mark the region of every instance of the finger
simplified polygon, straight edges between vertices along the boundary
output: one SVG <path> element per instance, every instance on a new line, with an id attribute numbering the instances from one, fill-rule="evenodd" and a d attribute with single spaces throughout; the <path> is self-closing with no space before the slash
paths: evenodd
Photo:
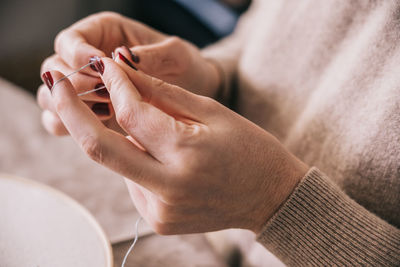
<path id="1" fill-rule="evenodd" d="M 110 103 L 106 103 L 89 101 L 83 102 L 94 112 L 101 121 L 106 121 L 112 118 L 114 114 L 113 108 Z M 41 85 L 38 90 L 37 95 L 37 101 L 40 107 L 44 110 L 49 110 L 54 116 L 56 113 L 56 109 L 54 105 L 54 101 L 51 95 L 49 89 L 45 85 Z M 58 121 L 55 125 L 53 122 L 57 122 L 53 119 L 47 120 L 51 122 L 49 129 L 59 130 Z M 106 101 L 110 102 L 110 100 Z"/>
<path id="2" fill-rule="evenodd" d="M 186 53 L 181 53 L 184 49 L 182 40 L 176 37 L 169 37 L 162 41 L 152 44 L 136 46 L 132 47 L 130 50 L 132 53 L 129 58 L 137 65 L 139 69 L 151 75 L 157 77 L 170 75 L 182 72 L 186 67 L 186 63 L 190 60 L 187 58 L 188 54 Z"/>
<path id="3" fill-rule="evenodd" d="M 131 198 L 133 202 L 138 211 L 147 222 L 153 229 L 157 231 L 160 227 L 162 221 L 160 219 L 158 213 L 157 203 L 159 198 L 151 192 L 137 184 L 136 184 L 130 180 L 125 179 L 126 184 Z"/>
<path id="4" fill-rule="evenodd" d="M 79 72 L 69 77 L 69 78 L 77 93 L 79 94 L 96 88 L 103 87 L 104 85 L 99 77 L 92 76 L 84 73 Z M 65 62 L 59 55 L 55 54 L 44 61 L 41 67 L 41 73 L 44 73 L 50 70 L 56 70 L 68 74 L 76 71 L 69 66 Z M 104 87 L 104 89 L 88 94 L 82 95 L 81 99 L 88 101 L 105 102 L 109 102 L 109 96 L 107 91 Z"/>
<path id="5" fill-rule="evenodd" d="M 125 179 L 128 189 L 131 198 L 136 208 L 141 215 L 145 220 L 152 228 L 155 231 L 159 233 L 162 232 L 163 225 L 157 217 L 155 205 L 157 197 L 145 188 L 131 181 L 132 180 Z"/>
<path id="6" fill-rule="evenodd" d="M 164 186 L 163 177 L 161 170 L 164 168 L 150 156 L 138 148 L 125 137 L 117 133 L 106 128 L 97 118 L 87 105 L 82 102 L 77 96 L 69 80 L 66 79 L 52 86 L 52 94 L 57 112 L 61 119 L 73 138 L 92 159 L 130 179 L 152 190 L 158 190 Z M 52 71 L 46 74 L 49 80 L 57 80 L 64 76 L 60 72 Z"/>
<path id="7" fill-rule="evenodd" d="M 42 123 L 46 130 L 53 135 L 57 136 L 61 136 L 69 134 L 62 122 L 56 113 L 56 111 L 52 97 L 49 90 L 45 85 L 41 85 L 38 90 L 37 95 L 37 101 L 39 105 L 44 111 L 42 114 Z M 92 110 L 98 117 L 101 121 L 107 121 L 114 115 L 113 110 L 108 103 L 103 103 L 85 102 Z"/>
<path id="8" fill-rule="evenodd" d="M 43 111 L 41 119 L 42 119 L 42 123 L 46 130 L 51 134 L 57 136 L 61 136 L 68 135 L 69 133 L 60 119 L 57 115 L 48 110 L 44 110 L 46 111 Z"/>
<path id="9" fill-rule="evenodd" d="M 39 86 L 37 93 L 37 101 L 39 106 L 44 110 L 48 110 L 54 113 L 56 113 L 55 107 L 49 90 L 46 85 L 42 84 L 43 85 Z"/>
<path id="10" fill-rule="evenodd" d="M 141 96 L 124 71 L 120 68 L 119 64 L 108 58 L 103 58 L 104 66 L 104 72 L 102 76 L 103 81 L 110 93 L 111 100 L 116 114 L 117 121 L 126 132 L 134 137 L 149 153 L 160 161 L 164 161 L 179 136 L 180 131 L 185 131 L 187 125 L 181 122 L 175 120 L 175 119 L 159 109 L 148 103 L 144 102 Z"/>
<path id="11" fill-rule="evenodd" d="M 208 220 L 212 219 L 209 210 L 199 210 L 190 206 L 182 208 L 174 206 L 166 209 L 160 203 L 158 197 L 146 189 L 130 180 L 125 178 L 125 182 L 127 186 L 130 196 L 138 212 L 156 232 L 163 235 L 184 234 L 207 231 L 207 226 L 209 229 L 209 225 L 204 226 L 204 220 Z M 223 227 L 216 226 L 213 230 L 221 229 Z M 216 210 L 214 214 L 219 214 Z"/>
<path id="12" fill-rule="evenodd" d="M 147 221 L 152 221 L 153 219 L 151 214 L 149 211 L 148 206 L 149 202 L 148 201 L 147 196 L 144 191 L 145 188 L 144 188 L 130 180 L 126 178 L 124 179 L 128 189 L 128 191 L 133 202 L 136 208 L 143 218 Z"/>
<path id="13" fill-rule="evenodd" d="M 133 83 L 143 98 L 143 100 L 160 109 L 177 119 L 183 118 L 204 123 L 210 120 L 216 112 L 215 112 L 221 105 L 215 101 L 207 97 L 194 94 L 177 86 L 169 84 L 158 79 L 150 76 L 140 71 L 136 71 L 127 65 L 118 55 L 116 61 L 126 73 L 131 82 Z"/>
<path id="14" fill-rule="evenodd" d="M 77 30 L 72 27 L 63 31 L 56 37 L 55 44 L 55 49 L 56 53 L 60 55 L 63 60 L 70 66 L 74 69 L 76 69 L 89 63 L 91 58 L 96 56 L 101 57 L 105 56 L 105 53 L 94 46 L 88 43 L 82 34 Z M 82 72 L 93 75 L 98 76 L 95 72 L 89 68 L 87 68 Z"/>

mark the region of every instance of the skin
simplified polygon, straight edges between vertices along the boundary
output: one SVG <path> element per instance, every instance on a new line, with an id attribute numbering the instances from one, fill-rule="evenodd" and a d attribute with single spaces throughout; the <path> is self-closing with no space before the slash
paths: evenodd
<path id="1" fill-rule="evenodd" d="M 47 103 L 53 107 L 52 112 L 86 154 L 92 159 L 124 176 L 132 199 L 138 210 L 155 231 L 163 235 L 205 232 L 231 228 L 244 228 L 259 233 L 264 225 L 285 201 L 308 170 L 308 166 L 302 162 L 284 148 L 276 138 L 264 130 L 211 98 L 192 93 L 185 89 L 189 89 L 198 93 L 200 89 L 206 95 L 214 95 L 218 84 L 210 89 L 215 79 L 203 88 L 191 88 L 185 73 L 177 74 L 173 83 L 157 78 L 149 71 L 144 71 L 138 63 L 139 71 L 135 71 L 118 58 L 114 61 L 106 57 L 101 57 L 105 67 L 103 75 L 97 76 L 107 87 L 117 123 L 123 129 L 124 135 L 105 125 L 91 110 L 86 99 L 81 99 L 75 94 L 79 90 L 73 80 L 66 79 L 58 84 L 51 93 L 47 90 Z M 55 81 L 64 76 L 56 70 L 50 70 Z M 207 80 L 208 76 L 193 74 L 192 79 Z M 202 70 L 189 70 L 194 73 L 202 73 Z M 188 87 L 184 89 L 179 85 L 186 83 Z M 91 56 L 86 56 L 80 63 L 84 62 Z M 212 70 L 206 61 L 202 61 L 206 66 Z M 75 56 L 76 61 L 82 60 Z"/>
<path id="2" fill-rule="evenodd" d="M 216 66 L 202 57 L 198 48 L 191 44 L 177 37 L 165 35 L 145 25 L 112 12 L 102 12 L 88 17 L 77 22 L 57 35 L 54 45 L 55 53 L 44 61 L 41 68 L 41 73 L 51 70 L 56 70 L 66 74 L 70 73 L 89 62 L 91 56 L 111 56 L 111 52 L 128 52 L 121 46 L 127 46 L 136 55 L 140 58 L 139 63 L 134 63 L 138 68 L 148 74 L 173 84 L 178 85 L 197 94 L 214 97 L 220 85 L 219 73 Z M 58 136 L 69 134 L 57 114 L 46 86 L 43 84 L 38 88 L 37 99 L 39 106 L 43 109 L 42 120 L 44 126 L 51 133 Z M 98 74 L 89 67 L 81 72 L 71 76 L 70 80 L 78 94 L 94 88 L 101 80 Z M 99 102 L 110 103 L 110 98 L 99 97 L 94 92 L 81 98 L 90 107 Z M 111 128 L 118 129 L 114 116 L 111 104 L 111 112 L 109 116 L 98 116 L 102 121 Z M 129 59 L 131 55 L 125 54 Z"/>

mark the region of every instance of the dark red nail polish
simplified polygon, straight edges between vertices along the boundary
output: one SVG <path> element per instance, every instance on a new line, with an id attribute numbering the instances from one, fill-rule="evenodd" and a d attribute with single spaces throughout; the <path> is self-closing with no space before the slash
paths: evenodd
<path id="1" fill-rule="evenodd" d="M 42 74 L 42 78 L 44 82 L 47 86 L 51 92 L 54 82 L 54 81 L 50 72 L 48 71 Z"/>
<path id="2" fill-rule="evenodd" d="M 137 71 L 137 69 L 124 55 L 120 53 L 118 53 L 118 57 L 129 66 L 133 69 Z"/>
<path id="3" fill-rule="evenodd" d="M 96 94 L 101 97 L 108 98 L 110 97 L 108 90 L 105 88 L 103 89 L 101 89 L 97 91 L 95 91 Z M 95 88 L 95 89 L 99 88 L 104 87 L 104 84 L 102 83 L 100 83 L 96 85 Z"/>
<path id="4" fill-rule="evenodd" d="M 126 46 L 124 46 L 128 51 L 130 53 L 131 59 L 134 63 L 138 63 L 140 62 L 140 58 L 135 54 Z"/>
<path id="5" fill-rule="evenodd" d="M 111 115 L 110 114 L 110 112 L 109 107 L 107 103 L 95 103 L 91 108 L 94 113 L 98 115 L 107 116 Z"/>
<path id="6" fill-rule="evenodd" d="M 90 67 L 95 71 L 101 74 L 101 76 L 104 72 L 104 68 L 105 70 L 104 64 L 100 58 L 96 56 L 90 58 L 89 63 L 91 63 Z"/>

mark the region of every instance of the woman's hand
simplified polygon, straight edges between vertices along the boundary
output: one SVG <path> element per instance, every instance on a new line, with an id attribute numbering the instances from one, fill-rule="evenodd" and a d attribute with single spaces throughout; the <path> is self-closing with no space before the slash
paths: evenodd
<path id="1" fill-rule="evenodd" d="M 126 177 L 131 196 L 138 210 L 155 231 L 161 234 L 179 234 L 211 231 L 229 228 L 242 228 L 259 232 L 262 226 L 288 197 L 307 170 L 307 166 L 290 153 L 269 133 L 210 98 L 193 94 L 178 87 L 134 70 L 127 65 L 122 55 L 115 61 L 102 57 L 104 72 L 101 76 L 104 83 L 108 88 L 118 123 L 130 136 L 126 137 L 105 127 L 83 102 L 76 95 L 72 84 L 67 80 L 57 84 L 52 93 L 56 110 L 74 139 L 91 158 Z M 63 76 L 60 72 L 52 71 L 50 75 L 56 80 Z"/>
<path id="2" fill-rule="evenodd" d="M 69 73 L 88 63 L 91 57 L 96 56 L 102 57 L 111 55 L 112 51 L 127 53 L 129 57 L 137 68 L 148 74 L 173 84 L 178 85 L 195 93 L 215 97 L 220 83 L 218 71 L 214 65 L 202 57 L 198 49 L 190 43 L 176 37 L 170 37 L 156 31 L 136 21 L 127 18 L 115 13 L 103 12 L 88 17 L 74 24 L 70 27 L 59 33 L 55 41 L 55 48 L 56 54 L 46 59 L 42 65 L 41 73 L 51 70 L 57 70 L 65 74 Z M 39 87 L 37 96 L 39 105 L 44 109 L 43 116 L 43 124 L 48 131 L 56 135 L 68 134 L 62 123 L 54 111 L 54 106 L 45 84 Z M 113 111 L 109 103 L 109 98 L 106 90 L 96 92 L 81 97 L 99 116 L 102 121 L 109 121 L 113 116 Z M 102 82 L 97 73 L 89 67 L 80 73 L 71 76 L 71 82 L 75 90 L 79 93 L 102 86 Z"/>

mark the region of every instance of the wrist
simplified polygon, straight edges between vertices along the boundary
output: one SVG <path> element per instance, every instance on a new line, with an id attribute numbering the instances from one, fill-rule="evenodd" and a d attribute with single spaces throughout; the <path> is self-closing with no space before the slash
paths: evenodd
<path id="1" fill-rule="evenodd" d="M 283 160 L 283 170 L 276 174 L 264 192 L 262 206 L 255 216 L 254 224 L 250 230 L 257 234 L 259 234 L 262 230 L 264 225 L 268 222 L 287 200 L 300 182 L 306 174 L 309 168 L 305 163 L 301 161 L 293 155 L 286 151 L 287 155 L 286 160 Z"/>
<path id="2" fill-rule="evenodd" d="M 223 96 L 223 92 L 224 90 L 223 86 L 224 82 L 222 70 L 218 64 L 218 63 L 211 59 L 206 59 L 207 73 L 208 80 L 207 85 L 207 96 L 211 97 L 217 100 L 221 100 Z"/>

